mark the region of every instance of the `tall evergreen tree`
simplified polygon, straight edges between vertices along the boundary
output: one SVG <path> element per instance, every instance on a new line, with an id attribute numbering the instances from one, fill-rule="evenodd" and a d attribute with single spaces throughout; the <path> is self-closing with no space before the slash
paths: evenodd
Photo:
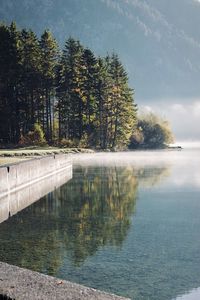
<path id="1" fill-rule="evenodd" d="M 0 25 L 0 141 L 6 143 L 18 143 L 21 136 L 26 135 L 31 136 L 28 131 L 32 131 L 36 123 L 40 123 L 48 142 L 52 142 L 54 138 L 65 139 L 75 141 L 80 145 L 98 147 L 102 149 L 111 148 L 111 149 L 122 148 L 126 146 L 135 126 L 136 116 L 136 108 L 133 97 L 133 91 L 129 87 L 127 74 L 117 55 L 96 58 L 91 50 L 82 46 L 79 41 L 69 38 L 66 42 L 61 56 L 56 42 L 49 31 L 45 30 L 40 39 L 30 30 L 18 30 L 13 22 L 10 26 Z"/>
<path id="2" fill-rule="evenodd" d="M 110 118 L 109 121 L 109 148 L 111 148 L 127 146 L 127 144 L 133 131 L 133 129 L 136 123 L 136 106 L 134 103 L 133 94 L 133 90 L 130 89 L 128 83 L 128 77 L 126 72 L 124 68 L 117 55 L 113 54 L 111 58 L 109 57 L 107 58 L 107 62 L 109 65 L 109 72 L 111 76 L 112 80 L 112 87 L 110 92 L 109 103 Z"/>
<path id="3" fill-rule="evenodd" d="M 96 58 L 90 49 L 84 49 L 82 57 L 83 61 L 82 72 L 82 90 L 83 110 L 84 114 L 83 115 L 83 128 L 89 139 L 91 136 L 92 132 L 94 132 L 95 124 L 96 101 L 96 96 L 95 92 L 97 81 L 97 60 Z"/>
<path id="4" fill-rule="evenodd" d="M 9 52 L 8 50 L 10 46 L 10 34 L 8 26 L 4 24 L 0 25 L 0 76 L 0 142 L 9 142 L 10 138 L 8 135 L 9 131 L 10 105 L 8 102 L 8 97 L 7 92 L 8 94 L 9 74 L 8 70 L 9 68 L 9 63 L 10 59 L 9 56 Z"/>
<path id="5" fill-rule="evenodd" d="M 105 59 L 99 57 L 98 60 L 97 79 L 95 93 L 97 94 L 95 95 L 97 108 L 96 115 L 96 129 L 95 127 L 97 141 L 96 142 L 96 146 L 100 147 L 102 149 L 106 149 L 108 146 L 108 135 L 109 113 L 109 92 L 112 85 L 111 77 L 108 71 L 108 65 Z"/>
<path id="6" fill-rule="evenodd" d="M 16 27 L 16 25 L 13 21 L 9 27 L 2 25 L 0 35 L 1 33 L 0 54 L 0 61 L 1 69 L 0 73 L 1 91 L 1 106 L 3 109 L 2 113 L 3 125 L 2 134 L 3 140 L 13 143 L 17 143 L 19 139 L 20 135 L 20 118 L 19 95 L 18 96 L 21 77 L 21 67 L 20 63 L 21 59 L 20 46 L 19 32 Z"/>
<path id="7" fill-rule="evenodd" d="M 65 131 L 61 130 L 61 137 L 65 137 L 71 139 L 76 138 L 80 139 L 82 135 L 83 131 L 83 110 L 82 87 L 83 81 L 81 69 L 83 66 L 82 58 L 83 48 L 79 41 L 69 38 L 66 42 L 63 52 L 62 59 L 62 67 L 60 70 L 60 82 L 58 90 L 59 92 L 59 98 L 60 122 L 61 126 Z"/>
<path id="8" fill-rule="evenodd" d="M 21 60 L 22 68 L 22 75 L 21 92 L 20 90 L 22 104 L 21 111 L 23 125 L 22 128 L 22 134 L 26 134 L 28 131 L 32 130 L 36 122 L 40 123 L 40 118 L 41 120 L 40 113 L 41 108 L 40 99 L 40 94 L 41 88 L 40 84 L 41 74 L 40 75 L 41 69 L 40 65 L 41 59 L 41 53 L 38 40 L 35 34 L 31 30 L 27 31 L 28 30 L 23 29 L 21 33 L 21 42 L 22 62 Z"/>
<path id="9" fill-rule="evenodd" d="M 57 43 L 50 32 L 50 31 L 45 30 L 41 37 L 40 43 L 41 51 L 41 73 L 42 93 L 41 98 L 44 102 L 43 111 L 43 116 L 42 120 L 43 128 L 45 131 L 47 140 L 52 141 L 53 131 L 53 112 L 55 92 L 55 84 L 56 70 L 58 59 L 59 52 Z"/>

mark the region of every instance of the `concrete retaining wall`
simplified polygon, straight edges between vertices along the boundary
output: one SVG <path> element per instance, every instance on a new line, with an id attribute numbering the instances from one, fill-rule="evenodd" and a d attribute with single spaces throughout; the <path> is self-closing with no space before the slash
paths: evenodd
<path id="1" fill-rule="evenodd" d="M 0 166 L 0 195 L 3 194 L 7 193 L 8 191 L 8 172 L 7 167 L 1 168 Z"/>
<path id="2" fill-rule="evenodd" d="M 5 196 L 5 194 L 14 192 L 15 191 L 21 189 L 25 187 L 50 175 L 69 168 L 72 164 L 71 158 L 67 155 L 58 155 L 54 156 L 49 156 L 41 158 L 25 161 L 7 166 L 0 167 L 0 198 Z"/>
<path id="3" fill-rule="evenodd" d="M 7 193 L 5 196 L 0 198 L 0 223 L 6 220 L 11 216 L 22 210 L 35 202 L 55 189 L 66 183 L 66 182 L 72 178 L 72 169 L 70 166 L 67 170 L 61 171 L 52 176 L 48 176 L 48 177 L 44 179 L 40 179 L 40 180 L 29 185 L 24 188 L 11 193 Z"/>
<path id="4" fill-rule="evenodd" d="M 18 164 L 8 166 L 0 167 L 0 223 L 6 220 L 11 216 L 15 214 L 33 203 L 60 186 L 72 178 L 72 163 L 71 158 L 67 155 L 59 155 L 55 156 L 51 156 L 18 163 Z"/>

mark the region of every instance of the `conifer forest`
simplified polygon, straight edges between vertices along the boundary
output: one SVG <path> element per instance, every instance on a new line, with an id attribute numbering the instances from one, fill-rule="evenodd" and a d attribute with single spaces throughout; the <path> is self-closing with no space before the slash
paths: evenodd
<path id="1" fill-rule="evenodd" d="M 137 113 L 137 106 L 134 100 L 134 91 L 129 85 L 127 73 L 117 54 L 113 53 L 104 57 L 96 56 L 90 49 L 83 46 L 79 40 L 69 37 L 66 41 L 62 50 L 59 47 L 57 42 L 49 30 L 45 30 L 39 39 L 32 30 L 23 29 L 19 30 L 13 21 L 10 25 L 0 24 L 0 31 L 0 145 L 23 146 L 47 144 L 58 146 L 102 149 L 121 150 L 129 148 L 161 148 L 173 141 L 172 134 L 168 122 L 154 115 L 143 116 L 140 120 Z"/>

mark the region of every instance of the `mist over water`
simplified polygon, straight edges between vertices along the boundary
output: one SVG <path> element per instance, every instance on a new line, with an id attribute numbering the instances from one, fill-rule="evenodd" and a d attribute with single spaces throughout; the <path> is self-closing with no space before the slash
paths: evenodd
<path id="1" fill-rule="evenodd" d="M 183 140 L 181 141 L 182 140 L 178 141 L 173 145 L 176 146 L 180 146 L 184 148 L 185 149 L 200 149 L 200 141 L 196 140 L 197 141 L 193 140 L 192 141 L 188 140 Z"/>
<path id="2" fill-rule="evenodd" d="M 73 156 L 73 178 L 62 186 L 11 218 L 0 225 L 0 260 L 37 271 L 131 298 L 135 300 L 194 300 L 186 297 L 196 295 L 200 286 L 200 217 L 200 203 L 199 199 L 200 191 L 200 149 L 185 149 L 181 150 L 131 151 L 116 153 L 77 154 Z"/>
<path id="3" fill-rule="evenodd" d="M 158 150 L 149 150 L 118 152 L 99 153 L 89 154 L 77 154 L 73 156 L 74 163 L 78 163 L 82 165 L 127 165 L 136 166 L 151 165 L 155 165 L 164 164 L 162 165 L 170 164 L 174 165 L 176 163 L 184 164 L 187 160 L 191 161 L 191 154 L 193 154 L 192 156 L 196 155 L 196 159 L 198 160 L 200 159 L 198 155 L 200 148 L 200 146 L 198 150 L 198 144 L 196 144 L 196 147 L 192 147 L 190 142 L 187 147 L 181 150 L 174 149 Z M 178 142 L 177 145 L 181 145 Z M 176 146 L 176 144 L 173 145 Z"/>

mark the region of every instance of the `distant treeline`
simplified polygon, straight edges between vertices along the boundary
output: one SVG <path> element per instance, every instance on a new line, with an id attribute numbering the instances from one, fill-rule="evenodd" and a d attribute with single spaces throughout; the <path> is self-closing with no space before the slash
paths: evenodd
<path id="1" fill-rule="evenodd" d="M 59 48 L 50 31 L 45 30 L 39 39 L 32 30 L 18 30 L 14 22 L 9 26 L 0 24 L 0 144 L 14 144 L 27 145 L 33 143 L 48 143 L 68 146 L 93 147 L 101 149 L 124 149 L 131 143 L 136 149 L 140 143 L 144 144 L 142 128 L 137 119 L 137 108 L 133 96 L 133 90 L 129 87 L 127 74 L 118 56 L 114 54 L 103 57 L 96 57 L 90 49 L 83 47 L 79 41 L 70 37 L 66 42 L 62 51 Z"/>

